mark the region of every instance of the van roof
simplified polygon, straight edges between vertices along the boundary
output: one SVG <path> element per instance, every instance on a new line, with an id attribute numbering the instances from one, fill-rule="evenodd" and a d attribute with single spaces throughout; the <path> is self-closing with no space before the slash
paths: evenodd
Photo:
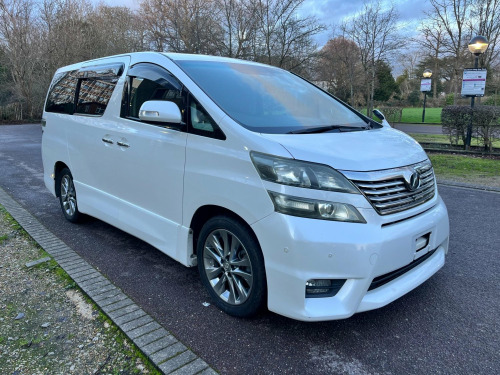
<path id="1" fill-rule="evenodd" d="M 172 53 L 169 52 L 165 53 L 161 53 L 173 60 L 186 61 L 186 60 L 193 61 L 212 61 L 223 62 L 242 63 L 246 63 L 256 65 L 262 65 L 262 64 L 251 61 L 238 59 L 234 58 L 220 56 L 206 55 L 198 54 L 176 53 Z"/>
<path id="2" fill-rule="evenodd" d="M 226 57 L 218 56 L 195 54 L 165 52 L 144 51 L 146 52 L 136 52 L 107 56 L 94 59 L 88 60 L 65 66 L 59 68 L 58 71 L 63 71 L 79 69 L 84 65 L 93 62 L 98 63 L 105 59 L 108 59 L 123 56 L 134 56 L 141 55 L 160 54 L 165 56 L 174 61 L 209 61 L 240 63 L 255 65 L 264 65 L 262 64 L 250 61 Z"/>

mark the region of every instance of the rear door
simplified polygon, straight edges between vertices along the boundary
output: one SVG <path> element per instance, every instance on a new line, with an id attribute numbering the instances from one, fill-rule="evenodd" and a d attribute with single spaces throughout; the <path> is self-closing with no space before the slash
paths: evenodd
<path id="1" fill-rule="evenodd" d="M 121 98 L 121 89 L 125 81 L 124 73 L 130 61 L 130 56 L 122 56 L 86 63 L 77 73 L 78 79 L 76 99 L 73 116 L 68 116 L 66 128 L 71 169 L 74 179 L 80 208 L 85 212 L 87 204 L 97 205 L 102 204 L 103 194 L 112 191 L 113 179 L 114 150 L 109 135 L 112 131 L 114 124 L 110 121 L 113 104 L 113 97 Z"/>

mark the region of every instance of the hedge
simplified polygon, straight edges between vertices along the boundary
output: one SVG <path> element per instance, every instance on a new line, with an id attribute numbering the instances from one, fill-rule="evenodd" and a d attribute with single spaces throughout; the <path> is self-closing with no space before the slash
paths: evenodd
<path id="1" fill-rule="evenodd" d="M 500 107 L 479 105 L 473 109 L 468 106 L 447 106 L 443 108 L 441 117 L 443 132 L 449 136 L 451 145 L 458 145 L 460 139 L 465 144 L 468 124 L 469 125 L 472 115 L 473 136 L 478 137 L 486 150 L 492 151 L 492 144 L 494 140 L 500 138 Z"/>
<path id="2" fill-rule="evenodd" d="M 383 113 L 387 120 L 388 121 L 392 123 L 397 123 L 401 122 L 403 108 L 401 107 L 379 107 L 378 109 Z"/>

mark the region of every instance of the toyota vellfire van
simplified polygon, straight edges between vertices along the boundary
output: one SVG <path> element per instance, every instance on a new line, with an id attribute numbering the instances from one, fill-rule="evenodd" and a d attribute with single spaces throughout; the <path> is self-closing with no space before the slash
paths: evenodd
<path id="1" fill-rule="evenodd" d="M 291 318 L 307 321 L 339 319 L 386 305 L 422 284 L 443 266 L 448 247 L 449 223 L 446 208 L 438 193 L 432 165 L 419 144 L 384 121 L 380 125 L 300 77 L 275 67 L 228 58 L 168 53 L 133 53 L 78 63 L 57 70 L 47 95 L 43 119 L 42 147 L 45 185 L 60 201 L 63 215 L 75 223 L 86 213 L 142 239 L 189 268 L 197 265 L 202 282 L 216 305 L 229 314 L 242 317 L 252 315 L 262 307 Z"/>

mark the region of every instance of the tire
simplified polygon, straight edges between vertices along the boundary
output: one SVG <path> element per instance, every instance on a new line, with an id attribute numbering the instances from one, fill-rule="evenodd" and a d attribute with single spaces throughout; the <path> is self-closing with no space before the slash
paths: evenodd
<path id="1" fill-rule="evenodd" d="M 197 247 L 198 270 L 203 284 L 212 298 L 215 305 L 228 314 L 237 317 L 249 317 L 257 313 L 263 306 L 266 301 L 267 291 L 264 262 L 262 253 L 259 244 L 246 226 L 239 221 L 227 216 L 217 216 L 208 220 L 201 230 L 198 238 Z"/>
<path id="2" fill-rule="evenodd" d="M 59 199 L 61 208 L 64 215 L 67 220 L 73 223 L 77 223 L 81 220 L 82 216 L 78 209 L 76 191 L 74 186 L 72 174 L 68 168 L 64 168 L 58 175 L 56 181 L 56 185 L 59 189 Z"/>

